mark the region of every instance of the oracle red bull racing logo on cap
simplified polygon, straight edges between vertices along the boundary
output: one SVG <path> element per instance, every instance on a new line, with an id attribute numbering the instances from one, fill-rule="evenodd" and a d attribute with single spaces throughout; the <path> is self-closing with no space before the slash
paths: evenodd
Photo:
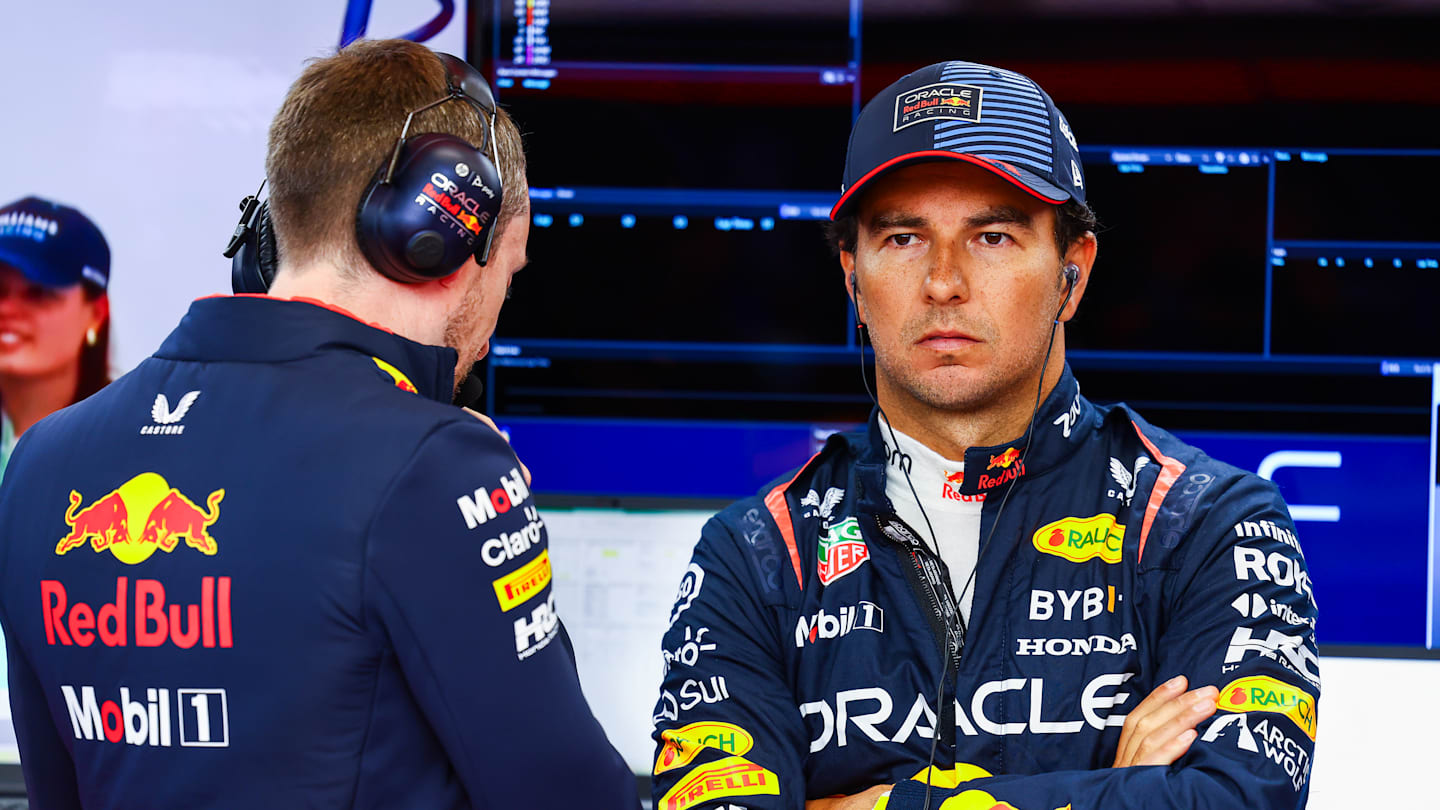
<path id="1" fill-rule="evenodd" d="M 72 489 L 64 519 L 70 530 L 56 545 L 55 554 L 64 555 L 88 543 L 96 553 L 109 551 L 121 562 L 133 565 L 148 559 L 156 551 L 172 552 L 184 541 L 184 545 L 211 557 L 219 551 L 217 541 L 210 533 L 210 527 L 218 520 L 220 504 L 224 497 L 224 488 L 210 492 L 203 509 L 156 473 L 146 472 L 136 476 L 82 509 L 83 495 Z"/>
<path id="2" fill-rule="evenodd" d="M 1116 523 L 1114 515 L 1102 514 L 1087 518 L 1068 517 L 1042 526 L 1034 533 L 1032 540 L 1034 547 L 1043 553 L 1058 556 L 1075 563 L 1081 563 L 1098 558 L 1108 564 L 1120 563 L 1123 546 L 1125 527 Z"/>
<path id="3" fill-rule="evenodd" d="M 826 534 L 820 538 L 818 549 L 818 572 L 822 583 L 827 586 L 839 578 L 855 570 L 869 558 L 868 547 L 863 539 L 858 522 L 854 517 L 849 517 L 830 527 Z"/>
<path id="4" fill-rule="evenodd" d="M 896 96 L 893 132 L 926 121 L 960 120 L 978 122 L 980 118 L 983 89 L 977 86 L 948 82 L 927 85 L 902 92 Z"/>

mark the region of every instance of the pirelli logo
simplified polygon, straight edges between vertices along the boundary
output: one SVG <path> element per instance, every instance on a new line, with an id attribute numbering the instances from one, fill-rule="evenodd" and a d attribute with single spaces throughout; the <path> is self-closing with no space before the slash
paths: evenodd
<path id="1" fill-rule="evenodd" d="M 706 802 L 727 797 L 750 795 L 779 795 L 778 781 L 774 773 L 739 756 L 730 756 L 696 768 L 684 776 L 661 800 L 656 810 L 685 810 Z"/>
<path id="2" fill-rule="evenodd" d="M 522 604 L 538 594 L 550 583 L 552 576 L 550 561 L 547 550 L 541 552 L 536 558 L 518 569 L 495 580 L 493 585 L 501 610 L 507 612 Z"/>

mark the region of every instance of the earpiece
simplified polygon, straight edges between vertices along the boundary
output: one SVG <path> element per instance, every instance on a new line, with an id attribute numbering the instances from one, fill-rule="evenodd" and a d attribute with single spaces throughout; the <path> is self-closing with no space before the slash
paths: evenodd
<path id="1" fill-rule="evenodd" d="M 1063 274 L 1068 286 L 1073 287 L 1078 281 L 1080 269 L 1074 262 L 1065 264 L 1063 270 Z"/>
<path id="2" fill-rule="evenodd" d="M 848 278 L 849 283 L 854 299 L 854 304 L 856 315 L 856 329 L 862 331 L 867 329 L 867 325 L 863 320 L 860 315 L 858 300 L 860 295 L 856 281 L 855 271 L 851 271 Z"/>

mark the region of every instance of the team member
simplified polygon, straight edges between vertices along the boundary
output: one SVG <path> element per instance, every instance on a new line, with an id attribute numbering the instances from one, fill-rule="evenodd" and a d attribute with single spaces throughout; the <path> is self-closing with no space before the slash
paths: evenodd
<path id="1" fill-rule="evenodd" d="M 1121 405 L 1100 407 L 1084 398 L 1065 361 L 1065 327 L 1081 303 L 1097 252 L 1078 149 L 1066 119 L 1036 83 L 1012 71 L 949 61 L 907 75 L 872 99 L 855 122 L 832 232 L 859 321 L 874 346 L 878 407 L 865 429 L 837 435 L 797 473 L 720 513 L 703 529 L 663 641 L 669 663 L 656 712 L 655 798 L 664 809 L 741 805 L 751 808 L 831 807 L 870 808 L 890 789 L 887 807 L 1016 808 L 1298 807 L 1305 804 L 1319 689 L 1312 595 L 1287 508 L 1269 482 L 1209 458 Z"/>
<path id="2" fill-rule="evenodd" d="M 272 123 L 267 164 L 279 267 L 270 295 L 198 300 L 154 356 L 96 396 L 36 424 L 18 445 L 0 497 L 0 612 L 9 638 L 11 695 L 27 784 L 36 807 L 387 807 L 473 808 L 637 806 L 634 779 L 587 708 L 550 596 L 547 540 L 518 461 L 498 433 L 451 404 L 457 376 L 484 353 L 510 279 L 524 265 L 529 201 L 519 134 L 473 68 L 410 42 L 360 42 L 306 67 Z"/>
<path id="3" fill-rule="evenodd" d="M 100 229 L 79 210 L 31 196 L 0 208 L 0 477 L 18 437 L 46 415 L 93 394 L 108 383 L 109 301 L 106 293 L 110 271 L 110 251 Z"/>

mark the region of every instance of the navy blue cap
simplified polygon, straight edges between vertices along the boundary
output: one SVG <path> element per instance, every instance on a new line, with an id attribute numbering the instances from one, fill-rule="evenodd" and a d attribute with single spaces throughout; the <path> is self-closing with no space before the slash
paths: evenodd
<path id="1" fill-rule="evenodd" d="M 962 160 L 989 170 L 1036 197 L 1052 204 L 1085 200 L 1084 180 L 1078 148 L 1069 124 L 1048 95 L 1032 79 L 1015 72 L 971 62 L 955 61 L 938 63 L 910 73 L 878 94 L 863 108 L 852 129 L 839 201 L 831 211 L 831 219 L 853 213 L 857 194 L 867 184 L 897 168 L 914 163 L 941 160 Z"/>
<path id="2" fill-rule="evenodd" d="M 54 288 L 70 287 L 85 281 L 103 290 L 107 288 L 110 274 L 110 250 L 103 235 L 95 224 L 76 209 L 31 196 L 0 208 L 0 264 L 14 267 L 32 282 Z"/>

